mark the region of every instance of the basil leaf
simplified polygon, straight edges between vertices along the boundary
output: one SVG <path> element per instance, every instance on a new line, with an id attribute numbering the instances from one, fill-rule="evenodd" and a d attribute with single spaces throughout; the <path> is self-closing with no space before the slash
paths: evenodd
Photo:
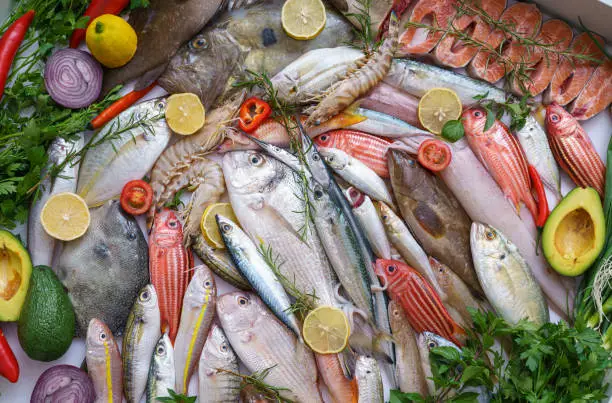
<path id="1" fill-rule="evenodd" d="M 463 124 L 461 120 L 451 120 L 446 122 L 442 130 L 441 136 L 446 140 L 453 143 L 462 138 L 465 134 Z"/>

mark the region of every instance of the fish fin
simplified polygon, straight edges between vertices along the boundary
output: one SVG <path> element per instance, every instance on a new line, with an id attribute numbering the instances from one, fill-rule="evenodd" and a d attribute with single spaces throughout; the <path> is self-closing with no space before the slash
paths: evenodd
<path id="1" fill-rule="evenodd" d="M 349 338 L 349 345 L 354 349 L 362 351 L 372 355 L 377 359 L 391 364 L 395 361 L 384 351 L 382 345 L 384 341 L 390 341 L 395 342 L 391 335 L 377 329 L 375 334 L 372 338 L 361 332 L 353 332 Z"/>
<path id="2" fill-rule="evenodd" d="M 303 242 L 303 240 L 297 229 L 293 227 L 293 225 L 280 213 L 272 207 L 264 203 L 264 206 L 260 209 L 258 211 L 259 214 L 267 214 L 271 216 L 280 226 L 284 228 L 290 233 L 297 239 L 301 242 Z M 263 243 L 263 238 L 259 241 Z"/>

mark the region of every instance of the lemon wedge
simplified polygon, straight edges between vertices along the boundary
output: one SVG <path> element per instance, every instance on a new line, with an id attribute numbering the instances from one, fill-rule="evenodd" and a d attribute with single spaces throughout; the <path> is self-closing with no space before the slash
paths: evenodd
<path id="1" fill-rule="evenodd" d="M 76 194 L 68 192 L 64 192 L 51 196 L 45 204 L 41 212 L 40 218 L 43 229 L 52 237 L 64 241 L 68 241 L 76 239 L 82 236 L 87 230 L 90 224 L 90 214 L 86 203 L 81 197 Z"/>
<path id="2" fill-rule="evenodd" d="M 457 119 L 461 116 L 462 110 L 462 105 L 460 99 L 454 91 L 446 88 L 433 88 L 426 93 L 421 99 L 418 106 L 418 117 L 421 124 L 424 128 L 437 135 L 441 133 L 444 126 L 448 121 Z"/>
<path id="3" fill-rule="evenodd" d="M 340 309 L 329 306 L 322 306 L 315 309 L 308 314 L 304 321 L 303 328 L 303 336 L 304 340 L 313 351 L 322 354 L 328 354 L 337 353 L 341 351 L 346 347 L 350 333 L 350 327 L 346 315 Z"/>
<path id="4" fill-rule="evenodd" d="M 320 34 L 326 25 L 326 12 L 324 4 L 321 0 L 287 0 L 283 6 L 281 17 L 282 25 L 287 35 L 296 40 L 309 40 L 314 38 Z"/>
<path id="5" fill-rule="evenodd" d="M 222 237 L 219 231 L 217 222 L 216 221 L 216 215 L 219 214 L 237 223 L 239 223 L 234 213 L 230 203 L 213 203 L 206 208 L 202 216 L 200 225 L 201 231 L 207 243 L 212 247 L 220 249 L 226 248 Z"/>
<path id="6" fill-rule="evenodd" d="M 165 114 L 166 121 L 171 130 L 178 134 L 185 135 L 189 135 L 193 134 L 203 127 L 205 120 L 205 110 L 198 96 L 192 93 L 172 94 L 168 99 Z"/>

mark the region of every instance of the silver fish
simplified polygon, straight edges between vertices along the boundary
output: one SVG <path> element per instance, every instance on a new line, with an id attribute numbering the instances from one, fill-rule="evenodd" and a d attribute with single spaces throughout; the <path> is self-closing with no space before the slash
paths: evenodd
<path id="1" fill-rule="evenodd" d="M 380 258 L 387 259 L 391 259 L 391 247 L 385 231 L 384 226 L 374 205 L 369 197 L 354 187 L 350 187 L 344 192 L 351 205 L 353 213 L 359 222 L 375 254 Z"/>
<path id="2" fill-rule="evenodd" d="M 374 358 L 363 356 L 359 356 L 357 359 L 355 369 L 355 378 L 357 383 L 358 393 L 358 403 L 384 403 L 384 396 L 382 379 L 380 369 L 377 362 Z"/>
<path id="3" fill-rule="evenodd" d="M 217 215 L 216 220 L 224 242 L 236 266 L 273 313 L 301 340 L 300 324 L 294 313 L 290 312 L 291 301 L 279 279 L 264 258 L 261 252 L 249 237 L 233 221 L 221 215 Z"/>
<path id="4" fill-rule="evenodd" d="M 240 390 L 240 379 L 234 375 L 218 370 L 220 369 L 237 373 L 239 372 L 239 364 L 238 359 L 234 352 L 221 327 L 214 322 L 210 330 L 200 357 L 198 373 L 199 379 L 199 401 L 212 403 L 233 402 L 237 401 Z"/>
<path id="5" fill-rule="evenodd" d="M 96 396 L 95 403 L 122 403 L 122 364 L 119 349 L 111 331 L 102 321 L 94 318 L 90 322 L 87 329 L 86 346 L 86 360 L 88 373 L 93 382 Z"/>
<path id="6" fill-rule="evenodd" d="M 177 393 L 186 393 L 191 376 L 194 371 L 203 348 L 216 311 L 216 304 L 217 292 L 213 274 L 204 264 L 194 268 L 194 275 L 190 281 L 184 296 L 179 327 L 174 346 L 174 357 L 176 372 L 175 381 Z"/>
<path id="7" fill-rule="evenodd" d="M 54 179 L 48 178 L 44 179 L 40 186 L 41 193 L 39 198 L 33 203 L 30 209 L 28 221 L 28 249 L 33 265 L 40 265 L 51 266 L 53 261 L 55 247 L 57 243 L 57 240 L 48 235 L 41 225 L 40 216 L 43 207 L 48 199 L 55 194 L 65 192 L 74 192 L 76 189 L 79 164 L 66 163 L 60 173 Z M 56 137 L 47 150 L 49 166 L 41 172 L 41 178 L 45 178 L 50 167 L 55 166 L 59 166 L 64 163 L 68 155 L 77 152 L 82 149 L 84 142 L 82 134 L 79 134 L 77 139 L 72 141 L 66 140 L 61 137 Z"/>
<path id="8" fill-rule="evenodd" d="M 157 397 L 169 397 L 168 389 L 174 389 L 175 385 L 175 375 L 174 350 L 171 342 L 168 333 L 164 333 L 157 343 L 153 353 L 149 370 L 146 388 L 146 403 L 158 403 Z"/>
<path id="9" fill-rule="evenodd" d="M 396 117 L 380 112 L 360 107 L 353 109 L 349 108 L 351 113 L 367 118 L 361 122 L 346 127 L 349 129 L 361 131 L 370 134 L 384 137 L 393 138 L 402 137 L 417 134 L 426 134 L 427 132 L 412 125 Z"/>
<path id="10" fill-rule="evenodd" d="M 95 207 L 120 195 L 123 187 L 128 181 L 142 178 L 148 173 L 159 156 L 168 144 L 171 134 L 164 118 L 166 103 L 164 99 L 153 99 L 135 105 L 123 112 L 108 123 L 90 140 L 92 144 L 100 144 L 88 150 L 81 164 L 77 192 L 87 203 L 91 207 Z M 109 141 L 99 142 L 106 137 L 111 136 Z M 138 164 L 133 163 L 138 160 Z"/>
<path id="11" fill-rule="evenodd" d="M 295 335 L 270 312 L 262 301 L 254 293 L 240 292 L 233 292 L 220 297 L 217 306 L 218 317 L 231 345 L 243 364 L 252 372 L 259 371 L 272 368 L 266 378 L 267 383 L 273 386 L 290 389 L 281 393 L 283 397 L 302 402 L 322 402 L 317 386 L 317 368 L 312 352 L 303 344 L 299 342 Z"/>
<path id="12" fill-rule="evenodd" d="M 161 336 L 160 328 L 161 324 L 157 295 L 153 285 L 149 284 L 142 289 L 133 305 L 128 318 L 122 344 L 123 384 L 125 396 L 128 403 L 139 402 L 145 390 L 150 364 L 156 344 Z"/>
<path id="13" fill-rule="evenodd" d="M 493 308 L 509 323 L 514 324 L 525 318 L 540 326 L 549 320 L 548 307 L 544 296 L 529 267 L 514 244 L 507 239 L 503 234 L 491 226 L 474 222 L 471 231 L 471 245 L 474 263 L 479 280 L 486 295 Z"/>

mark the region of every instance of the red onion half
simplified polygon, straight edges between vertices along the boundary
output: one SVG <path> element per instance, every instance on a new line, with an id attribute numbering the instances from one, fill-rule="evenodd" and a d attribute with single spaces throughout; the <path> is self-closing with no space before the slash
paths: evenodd
<path id="1" fill-rule="evenodd" d="M 44 74 L 45 85 L 48 92 L 52 99 L 59 104 L 67 108 L 76 109 L 88 106 L 94 102 L 100 94 L 102 83 L 102 77 L 103 73 L 100 64 L 88 53 L 80 50 L 68 48 L 60 50 L 54 53 L 48 60 L 45 67 Z"/>
<path id="2" fill-rule="evenodd" d="M 39 378 L 32 393 L 30 403 L 92 403 L 95 399 L 95 394 L 93 384 L 88 375 L 82 370 L 77 367 L 69 365 L 57 365 L 45 371 Z"/>

